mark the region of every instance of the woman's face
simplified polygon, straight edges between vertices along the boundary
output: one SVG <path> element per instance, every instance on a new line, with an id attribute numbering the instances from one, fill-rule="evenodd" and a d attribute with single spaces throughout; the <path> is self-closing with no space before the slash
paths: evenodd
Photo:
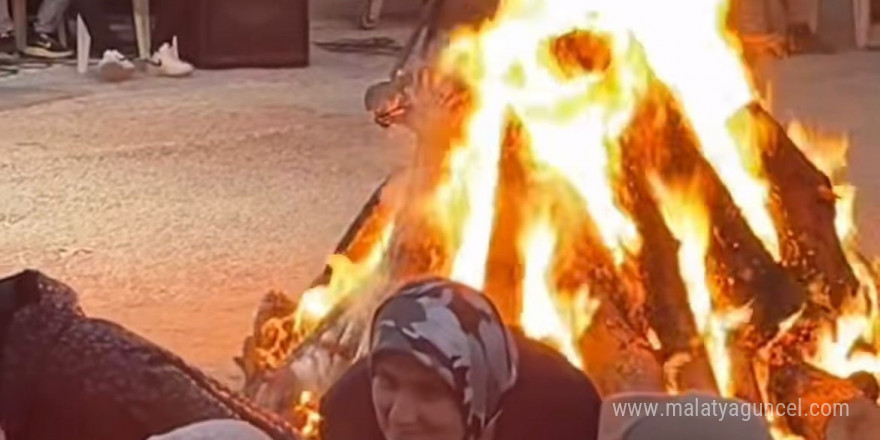
<path id="1" fill-rule="evenodd" d="M 372 396 L 377 420 L 386 440 L 463 440 L 465 431 L 463 420 L 459 405 L 450 389 L 436 373 L 422 365 L 409 355 L 399 354 L 386 354 L 374 360 L 372 383 Z"/>

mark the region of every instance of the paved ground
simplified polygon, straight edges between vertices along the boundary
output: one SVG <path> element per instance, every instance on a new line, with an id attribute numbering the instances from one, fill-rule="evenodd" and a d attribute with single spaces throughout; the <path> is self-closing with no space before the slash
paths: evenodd
<path id="1" fill-rule="evenodd" d="M 405 153 L 405 143 L 373 125 L 363 112 L 362 93 L 368 84 L 383 77 L 391 62 L 389 57 L 341 55 L 315 49 L 312 68 L 300 70 L 247 70 L 199 73 L 193 79 L 173 80 L 144 77 L 121 85 L 102 84 L 89 77 L 80 77 L 68 66 L 30 72 L 0 82 L 0 275 L 27 267 L 38 268 L 80 289 L 88 313 L 117 320 L 225 378 L 234 373 L 230 357 L 238 352 L 242 336 L 249 333 L 253 312 L 261 295 L 273 288 L 297 292 L 321 270 L 324 258 L 375 186 Z M 316 23 L 313 39 L 338 38 L 349 26 L 348 22 Z"/>
<path id="2" fill-rule="evenodd" d="M 78 288 L 87 312 L 121 322 L 227 380 L 236 378 L 231 359 L 250 327 L 253 311 L 261 295 L 272 288 L 298 292 L 321 267 L 324 257 L 377 182 L 407 155 L 406 135 L 378 130 L 361 110 L 361 94 L 366 85 L 383 76 L 391 61 L 388 57 L 332 54 L 315 48 L 312 67 L 300 70 L 245 70 L 200 73 L 192 79 L 177 81 L 143 77 L 121 85 L 101 84 L 88 77 L 79 77 L 67 66 L 28 72 L 0 83 L 0 275 L 28 267 L 38 268 Z M 871 221 L 880 217 L 880 173 L 873 171 L 874 143 L 880 132 L 875 116 L 880 108 L 880 54 L 864 53 L 787 60 L 769 68 L 776 90 L 777 113 L 784 118 L 795 116 L 852 131 L 855 141 L 852 177 L 862 190 L 860 224 L 870 232 Z M 313 24 L 313 40 L 363 34 L 350 28 L 350 21 L 319 19 Z M 399 22 L 374 33 L 399 38 L 405 34 Z M 880 254 L 880 238 L 869 233 L 864 243 L 875 254 Z M 390 9 L 405 13 L 409 5 L 398 1 Z"/>

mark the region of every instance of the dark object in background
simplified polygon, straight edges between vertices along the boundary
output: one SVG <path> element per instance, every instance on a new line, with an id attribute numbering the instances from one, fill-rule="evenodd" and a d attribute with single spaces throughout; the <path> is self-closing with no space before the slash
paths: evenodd
<path id="1" fill-rule="evenodd" d="M 179 36 L 179 47 L 181 58 L 190 62 L 199 68 L 277 67 L 303 67 L 309 64 L 309 33 L 308 0 L 177 0 L 187 2 L 187 24 Z"/>
<path id="2" fill-rule="evenodd" d="M 27 271 L 12 277 L 0 280 L 0 423 L 8 440 L 140 440 L 200 421 L 222 418 L 240 419 L 250 423 L 275 440 L 296 440 L 297 436 L 287 424 L 238 396 L 171 353 L 111 322 L 86 317 L 79 306 L 76 293 L 67 286 L 34 271 Z"/>

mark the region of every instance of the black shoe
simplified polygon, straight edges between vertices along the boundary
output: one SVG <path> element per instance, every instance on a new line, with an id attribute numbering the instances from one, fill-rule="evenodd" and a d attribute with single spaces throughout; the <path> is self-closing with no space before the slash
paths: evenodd
<path id="1" fill-rule="evenodd" d="M 72 56 L 73 52 L 65 47 L 58 41 L 48 34 L 41 33 L 37 33 L 30 37 L 28 43 L 23 52 L 27 55 L 32 57 L 48 59 L 53 59 L 66 58 Z"/>
<path id="2" fill-rule="evenodd" d="M 16 42 L 14 36 L 11 32 L 7 32 L 3 33 L 0 33 L 0 58 L 10 58 L 16 54 Z"/>

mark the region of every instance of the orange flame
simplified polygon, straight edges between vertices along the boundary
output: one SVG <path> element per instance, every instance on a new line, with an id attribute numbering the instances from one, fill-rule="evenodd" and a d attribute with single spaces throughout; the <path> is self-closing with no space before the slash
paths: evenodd
<path id="1" fill-rule="evenodd" d="M 639 253 L 643 243 L 633 220 L 618 204 L 622 138 L 656 80 L 669 88 L 697 138 L 701 153 L 728 191 L 751 229 L 771 255 L 779 259 L 779 238 L 768 205 L 770 190 L 761 170 L 759 124 L 742 109 L 757 98 L 735 41 L 723 27 L 728 11 L 728 0 L 505 0 L 495 18 L 481 28 L 458 31 L 440 57 L 439 70 L 462 81 L 474 96 L 463 130 L 444 156 L 440 181 L 432 187 L 427 202 L 431 218 L 451 253 L 447 275 L 481 290 L 486 283 L 493 233 L 498 221 L 500 163 L 505 156 L 504 133 L 513 120 L 520 124 L 528 143 L 530 180 L 548 174 L 575 192 L 576 206 L 551 190 L 537 191 L 536 200 L 516 200 L 532 207 L 516 230 L 516 250 L 523 269 L 517 285 L 523 306 L 517 319 L 529 336 L 548 341 L 576 365 L 589 361 L 576 343 L 589 327 L 598 303 L 587 286 L 576 292 L 564 292 L 552 267 L 570 232 L 549 207 L 564 206 L 564 211 L 592 220 L 602 245 L 622 273 L 628 258 Z M 847 145 L 845 137 L 822 137 L 795 123 L 788 129 L 792 138 L 821 170 L 833 178 L 838 199 L 836 228 L 863 288 L 858 300 L 850 302 L 832 328 L 823 328 L 812 363 L 842 377 L 861 370 L 880 375 L 880 309 L 873 273 L 858 255 L 852 212 L 854 191 L 839 178 Z M 734 385 L 729 348 L 730 335 L 751 319 L 751 306 L 722 310 L 713 300 L 705 263 L 713 231 L 705 193 L 696 181 L 689 187 L 675 187 L 656 178 L 649 180 L 664 221 L 679 242 L 678 267 L 686 286 L 690 308 L 722 394 L 733 395 Z M 374 282 L 387 261 L 386 245 L 395 225 L 389 224 L 366 258 L 353 262 L 341 257 L 332 257 L 333 276 L 329 285 L 315 288 L 302 296 L 296 327 L 310 329 L 342 300 Z M 657 350 L 661 341 L 652 329 L 643 335 Z M 782 430 L 774 426 L 776 438 L 783 438 Z M 788 330 L 796 316 L 781 325 Z"/>
<path id="2" fill-rule="evenodd" d="M 297 423 L 298 430 L 304 440 L 319 440 L 320 426 L 322 419 L 318 410 L 318 400 L 312 392 L 307 391 L 303 391 L 300 395 L 297 403 L 294 409 L 295 416 Z"/>
<path id="3" fill-rule="evenodd" d="M 877 328 L 880 323 L 880 306 L 878 302 L 877 281 L 869 264 L 858 254 L 857 243 L 858 235 L 854 220 L 855 188 L 844 181 L 842 176 L 846 168 L 846 157 L 849 147 L 849 140 L 845 135 L 816 129 L 797 120 L 788 125 L 788 135 L 819 170 L 830 177 L 837 198 L 836 207 L 835 227 L 849 262 L 860 284 L 860 290 L 857 297 L 848 301 L 836 322 L 820 329 L 817 351 L 810 360 L 812 364 L 840 377 L 847 377 L 857 372 L 868 372 L 880 378 L 880 335 Z"/>

